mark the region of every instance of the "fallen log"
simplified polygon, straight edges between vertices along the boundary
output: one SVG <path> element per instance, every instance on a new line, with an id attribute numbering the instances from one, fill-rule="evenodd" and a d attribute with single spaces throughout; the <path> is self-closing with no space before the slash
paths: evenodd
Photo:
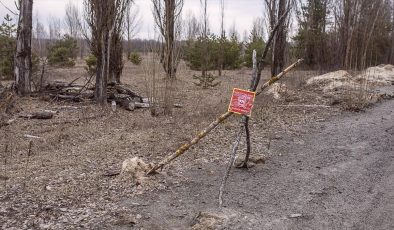
<path id="1" fill-rule="evenodd" d="M 128 100 L 121 100 L 121 101 L 117 103 L 123 108 L 129 111 L 134 111 L 136 109 L 135 104 L 135 103 Z"/>
<path id="2" fill-rule="evenodd" d="M 123 108 L 129 111 L 134 111 L 135 109 L 144 108 L 149 108 L 151 107 L 150 103 L 143 103 L 139 102 L 131 101 L 127 99 L 119 100 L 120 99 L 115 99 L 115 100 L 119 106 L 120 105 Z M 174 107 L 177 108 L 182 108 L 184 107 L 180 104 L 174 104 Z"/>
<path id="3" fill-rule="evenodd" d="M 53 113 L 51 112 L 38 112 L 34 113 L 28 114 L 23 114 L 19 115 L 20 118 L 33 119 L 52 119 L 53 117 Z"/>
<path id="4" fill-rule="evenodd" d="M 70 95 L 56 94 L 49 94 L 50 97 L 57 99 L 66 100 L 70 100 L 76 102 L 81 102 L 82 100 L 83 99 L 78 96 L 74 95 Z"/>
<path id="5" fill-rule="evenodd" d="M 143 98 L 135 92 L 134 92 L 125 86 L 123 85 L 113 85 L 115 86 L 110 86 L 109 85 L 108 90 L 113 91 L 114 89 L 117 93 L 121 94 L 125 94 L 133 98 L 138 98 L 139 100 L 139 102 L 143 102 Z"/>
<path id="6" fill-rule="evenodd" d="M 150 108 L 150 104 L 148 103 L 146 103 L 134 102 L 135 108 Z"/>

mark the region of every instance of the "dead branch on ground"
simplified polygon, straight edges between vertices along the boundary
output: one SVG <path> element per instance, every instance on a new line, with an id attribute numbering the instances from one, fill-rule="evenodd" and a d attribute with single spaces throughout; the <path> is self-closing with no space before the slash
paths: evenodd
<path id="1" fill-rule="evenodd" d="M 38 112 L 26 114 L 22 114 L 18 116 L 21 118 L 32 119 L 52 119 L 54 114 L 55 113 L 49 112 L 43 111 L 45 112 Z"/>

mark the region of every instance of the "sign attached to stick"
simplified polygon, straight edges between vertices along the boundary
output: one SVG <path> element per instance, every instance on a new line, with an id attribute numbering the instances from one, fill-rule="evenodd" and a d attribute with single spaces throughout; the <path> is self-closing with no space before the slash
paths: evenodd
<path id="1" fill-rule="evenodd" d="M 231 112 L 251 117 L 251 114 L 254 102 L 256 93 L 255 92 L 234 88 L 231 100 L 228 111 Z"/>

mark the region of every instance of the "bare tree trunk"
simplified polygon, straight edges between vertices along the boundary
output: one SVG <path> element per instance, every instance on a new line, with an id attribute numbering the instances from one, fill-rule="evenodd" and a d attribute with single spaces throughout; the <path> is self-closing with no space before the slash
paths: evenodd
<path id="1" fill-rule="evenodd" d="M 107 63 L 107 58 L 108 48 L 107 44 L 108 40 L 108 34 L 102 34 L 100 42 L 102 47 L 101 52 L 100 58 L 97 59 L 97 65 L 96 80 L 95 95 L 95 99 L 97 103 L 104 105 L 107 101 L 107 76 L 109 75 L 106 75 L 108 66 Z"/>
<path id="2" fill-rule="evenodd" d="M 341 42 L 340 42 L 342 49 L 341 47 L 342 57 L 342 66 L 345 67 L 348 65 L 347 62 L 347 58 L 349 51 L 349 42 L 350 16 L 350 1 L 352 0 L 343 0 L 343 20 L 341 28 Z"/>
<path id="3" fill-rule="evenodd" d="M 222 72 L 224 68 L 224 57 L 225 59 L 224 43 L 226 38 L 224 26 L 224 22 L 225 4 L 225 0 L 221 0 L 220 2 L 221 20 L 221 29 L 220 34 L 221 32 L 220 39 L 220 47 L 219 52 L 218 71 L 218 75 L 221 76 L 222 76 Z"/>
<path id="4" fill-rule="evenodd" d="M 173 105 L 172 100 L 173 100 L 172 96 L 173 84 L 176 77 L 176 71 L 179 59 L 176 53 L 176 44 L 175 44 L 177 33 L 179 29 L 175 27 L 180 17 L 182 11 L 183 5 L 183 0 L 152 0 L 153 6 L 153 13 L 157 27 L 158 27 L 161 34 L 162 44 L 161 48 L 160 55 L 161 62 L 166 73 L 164 99 L 164 114 L 167 115 L 171 114 Z"/>
<path id="5" fill-rule="evenodd" d="M 31 77 L 32 73 L 31 52 L 32 26 L 32 16 L 33 0 L 19 0 L 20 11 L 19 18 L 17 36 L 17 40 L 15 58 L 15 68 L 14 72 L 15 76 L 15 86 L 16 92 L 20 95 L 25 95 L 31 92 Z"/>
<path id="6" fill-rule="evenodd" d="M 166 26 L 165 25 L 166 31 L 166 49 L 165 56 L 166 54 L 165 60 L 166 58 L 165 65 L 165 69 L 167 74 L 167 78 L 175 78 L 175 66 L 173 61 L 174 53 L 175 28 L 175 0 L 167 0 L 166 2 L 165 0 L 166 22 L 165 20 Z"/>
<path id="7" fill-rule="evenodd" d="M 381 9 L 383 5 L 383 2 L 381 6 L 378 2 L 377 5 L 377 9 L 375 13 L 375 17 L 374 19 L 371 27 L 369 27 L 369 31 L 368 35 L 366 32 L 365 43 L 362 58 L 362 68 L 366 68 L 367 63 L 367 53 L 370 43 L 373 33 L 374 32 L 376 23 Z"/>
<path id="8" fill-rule="evenodd" d="M 202 51 L 203 59 L 202 57 L 203 62 L 202 69 L 202 78 L 204 82 L 203 83 L 203 88 L 208 88 L 207 84 L 208 84 L 207 78 L 208 64 L 208 23 L 207 4 L 207 0 L 204 0 L 204 4 L 203 9 L 204 13 L 203 18 L 203 41 L 202 45 L 203 45 L 202 49 L 203 53 Z"/>
<path id="9" fill-rule="evenodd" d="M 113 73 L 111 63 L 113 48 L 115 46 L 113 40 L 117 31 L 120 34 L 125 13 L 128 6 L 132 0 L 117 0 L 113 1 L 95 0 L 85 0 L 85 12 L 87 21 L 92 33 L 90 44 L 92 51 L 97 58 L 95 98 L 96 102 L 103 105 L 107 102 L 107 83 L 110 77 L 110 73 Z M 122 59 L 122 54 L 115 54 Z"/>
<path id="10" fill-rule="evenodd" d="M 276 35 L 274 40 L 273 51 L 273 61 L 271 69 L 271 76 L 275 76 L 280 73 L 283 69 L 285 65 L 285 56 L 286 38 L 287 34 L 286 30 L 287 26 L 287 23 L 283 23 L 280 27 Z M 285 14 L 287 6 L 287 0 L 279 0 L 277 18 L 278 18 Z M 275 19 L 275 25 L 276 23 L 277 19 L 276 21 Z"/>
<path id="11" fill-rule="evenodd" d="M 394 0 L 392 3 L 392 16 L 391 21 L 392 19 L 391 26 L 392 27 L 391 34 L 391 49 L 389 57 L 389 59 L 388 63 L 393 64 L 394 62 Z"/>

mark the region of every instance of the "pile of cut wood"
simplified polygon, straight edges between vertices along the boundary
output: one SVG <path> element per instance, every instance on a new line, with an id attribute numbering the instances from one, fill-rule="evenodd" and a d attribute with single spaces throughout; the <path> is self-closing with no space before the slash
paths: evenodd
<path id="1" fill-rule="evenodd" d="M 86 100 L 92 100 L 94 97 L 94 87 L 90 87 L 76 84 L 56 81 L 47 84 L 44 89 L 44 93 L 48 95 L 52 98 L 58 100 L 65 100 L 69 101 L 80 102 Z M 132 111 L 138 108 L 149 108 L 149 100 L 146 98 L 144 98 L 137 93 L 132 90 L 126 85 L 114 84 L 110 84 L 107 88 L 108 102 L 112 102 L 115 101 L 117 105 L 127 110 Z"/>

